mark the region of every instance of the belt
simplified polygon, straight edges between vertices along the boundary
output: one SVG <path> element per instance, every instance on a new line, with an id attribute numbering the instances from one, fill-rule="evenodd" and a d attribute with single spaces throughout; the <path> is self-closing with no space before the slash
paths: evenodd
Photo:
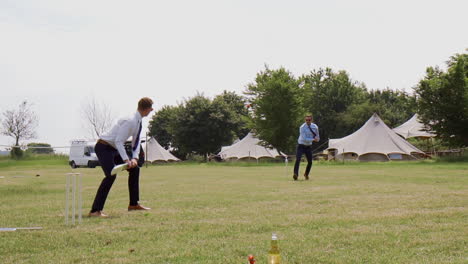
<path id="1" fill-rule="evenodd" d="M 98 139 L 97 143 L 111 146 L 109 143 L 101 139 Z"/>

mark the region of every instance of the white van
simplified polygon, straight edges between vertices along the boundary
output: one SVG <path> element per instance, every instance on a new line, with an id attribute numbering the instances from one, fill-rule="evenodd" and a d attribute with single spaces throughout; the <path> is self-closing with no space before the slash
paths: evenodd
<path id="1" fill-rule="evenodd" d="M 69 158 L 69 163 L 72 168 L 76 168 L 80 166 L 85 166 L 90 168 L 94 168 L 100 165 L 94 149 L 96 143 L 94 140 L 93 142 L 85 140 L 73 140 L 71 143 Z"/>

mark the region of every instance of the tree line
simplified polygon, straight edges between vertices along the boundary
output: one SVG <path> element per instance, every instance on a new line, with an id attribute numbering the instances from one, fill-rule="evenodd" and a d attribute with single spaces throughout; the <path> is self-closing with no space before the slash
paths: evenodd
<path id="1" fill-rule="evenodd" d="M 427 67 L 426 76 L 415 85 L 412 93 L 388 88 L 383 90 L 369 90 L 364 83 L 352 80 L 346 71 L 335 71 L 329 68 L 321 68 L 296 77 L 285 68 L 271 69 L 267 66 L 255 76 L 255 80 L 247 85 L 242 95 L 226 91 L 212 99 L 200 94 L 186 100 L 175 106 L 165 106 L 154 115 L 149 126 L 149 134 L 157 139 L 164 148 L 170 149 L 182 159 L 191 154 L 206 155 L 210 153 L 217 153 L 222 146 L 229 145 L 237 138 L 241 138 L 252 130 L 266 145 L 274 147 L 286 153 L 294 153 L 298 135 L 298 128 L 302 122 L 305 114 L 312 114 L 315 122 L 320 126 L 321 139 L 317 145 L 322 149 L 327 147 L 326 141 L 330 138 L 341 138 L 359 129 L 370 117 L 373 113 L 377 113 L 389 127 L 393 128 L 407 121 L 413 114 L 418 113 L 422 122 L 437 134 L 446 147 L 463 147 L 468 145 L 468 54 L 456 54 L 449 59 L 446 71 L 436 67 Z"/>
<path id="2" fill-rule="evenodd" d="M 183 159 L 192 154 L 206 156 L 218 152 L 222 146 L 230 145 L 237 138 L 241 139 L 250 131 L 254 131 L 264 144 L 278 149 L 286 153 L 294 153 L 299 128 L 305 114 L 312 114 L 320 129 L 321 141 L 316 145 L 322 149 L 327 147 L 326 141 L 330 138 L 339 138 L 354 132 L 364 124 L 373 113 L 377 113 L 389 127 L 396 127 L 409 119 L 413 114 L 418 113 L 421 121 L 448 147 L 468 147 L 468 54 L 455 54 L 448 59 L 446 70 L 435 67 L 428 67 L 424 78 L 413 87 L 411 93 L 388 88 L 383 90 L 370 90 L 361 82 L 352 80 L 346 71 L 335 71 L 329 68 L 319 68 L 297 77 L 285 68 L 271 69 L 267 66 L 257 74 L 253 82 L 249 83 L 241 95 L 226 90 L 212 99 L 199 93 L 174 106 L 164 106 L 154 114 L 149 124 L 149 135 L 155 137 L 164 148 L 169 149 L 177 156 Z M 6 110 L 1 121 L 1 134 L 14 138 L 16 147 L 21 140 L 34 138 L 38 120 L 37 115 L 32 111 L 28 102 L 23 101 L 17 110 Z M 82 108 L 84 119 L 90 129 L 98 136 L 103 130 L 108 128 L 113 117 L 109 108 L 92 100 Z M 20 151 L 18 147 L 11 151 Z"/>

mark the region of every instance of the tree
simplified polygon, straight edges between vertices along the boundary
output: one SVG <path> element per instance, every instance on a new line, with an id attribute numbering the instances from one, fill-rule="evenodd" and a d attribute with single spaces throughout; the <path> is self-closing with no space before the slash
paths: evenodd
<path id="1" fill-rule="evenodd" d="M 28 143 L 27 146 L 28 147 L 27 152 L 38 154 L 53 154 L 54 152 L 54 151 L 50 144 L 44 143 Z"/>
<path id="2" fill-rule="evenodd" d="M 213 153 L 219 151 L 222 145 L 231 143 L 237 125 L 235 121 L 235 114 L 227 104 L 222 100 L 218 100 L 212 101 L 201 94 L 197 94 L 196 96 L 185 101 L 181 108 L 175 124 L 174 138 L 175 146 L 180 151 L 184 153 L 194 153 L 202 155 L 206 157 L 209 153 Z"/>
<path id="3" fill-rule="evenodd" d="M 249 116 L 248 109 L 246 106 L 246 100 L 243 96 L 238 95 L 234 92 L 223 91 L 223 93 L 215 97 L 213 101 L 213 104 L 223 103 L 229 109 L 231 117 L 231 121 L 233 124 L 233 132 L 237 138 L 243 138 L 249 133 L 250 129 L 248 126 L 249 120 Z"/>
<path id="4" fill-rule="evenodd" d="M 38 125 L 38 118 L 34 111 L 31 109 L 31 105 L 26 101 L 23 101 L 19 106 L 17 110 L 6 110 L 3 114 L 4 118 L 2 122 L 2 129 L 1 134 L 8 136 L 13 137 L 15 141 L 15 146 L 12 150 L 12 152 L 16 151 L 20 152 L 19 145 L 20 141 L 23 140 L 31 139 L 36 137 L 36 129 Z"/>
<path id="5" fill-rule="evenodd" d="M 93 98 L 89 98 L 82 104 L 81 108 L 81 112 L 85 125 L 88 129 L 91 137 L 98 137 L 109 129 L 112 125 L 115 119 L 110 107 L 103 103 L 98 103 L 94 97 Z"/>
<path id="6" fill-rule="evenodd" d="M 339 115 L 340 124 L 342 124 L 341 129 L 347 135 L 359 129 L 370 117 L 373 113 L 377 113 L 389 127 L 395 127 L 407 121 L 416 111 L 416 98 L 403 91 L 394 90 L 388 89 L 370 91 L 366 94 L 366 98 L 364 102 L 350 105 L 347 110 Z"/>
<path id="7" fill-rule="evenodd" d="M 288 153 L 293 153 L 296 145 L 298 133 L 298 125 L 303 117 L 304 110 L 302 106 L 300 92 L 297 81 L 290 72 L 283 68 L 276 70 L 271 70 L 267 66 L 265 70 L 257 74 L 255 82 L 248 85 L 245 94 L 249 96 L 253 112 L 252 120 L 254 129 L 258 137 L 266 144 L 274 147 L 281 151 Z"/>
<path id="8" fill-rule="evenodd" d="M 420 81 L 415 90 L 418 97 L 418 113 L 422 122 L 429 127 L 450 146 L 468 146 L 468 54 L 456 54 L 447 62 L 448 68 L 447 73 L 436 67 L 428 67 L 426 70 L 426 75 L 424 79 Z"/>
<path id="9" fill-rule="evenodd" d="M 367 89 L 364 85 L 356 81 L 352 81 L 345 71 L 334 72 L 329 68 L 312 71 L 310 74 L 302 76 L 300 80 L 303 84 L 302 88 L 303 100 L 305 109 L 313 115 L 314 122 L 318 124 L 320 133 L 320 140 L 319 144 L 324 144 L 330 138 L 342 137 L 348 134 L 352 128 L 347 126 L 343 120 L 343 116 L 353 105 L 360 104 L 365 102 Z"/>
<path id="10" fill-rule="evenodd" d="M 149 135 L 156 138 L 159 144 L 166 149 L 176 146 L 175 138 L 176 122 L 179 117 L 179 114 L 182 108 L 179 106 L 163 106 L 160 110 L 155 113 L 149 123 Z"/>

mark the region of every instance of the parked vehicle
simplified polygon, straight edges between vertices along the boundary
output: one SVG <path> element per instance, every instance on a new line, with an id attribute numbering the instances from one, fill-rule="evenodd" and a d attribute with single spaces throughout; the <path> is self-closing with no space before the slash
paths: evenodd
<path id="1" fill-rule="evenodd" d="M 71 143 L 69 158 L 69 164 L 72 168 L 83 167 L 95 168 L 95 167 L 100 165 L 94 149 L 96 141 L 78 140 L 73 140 Z"/>

